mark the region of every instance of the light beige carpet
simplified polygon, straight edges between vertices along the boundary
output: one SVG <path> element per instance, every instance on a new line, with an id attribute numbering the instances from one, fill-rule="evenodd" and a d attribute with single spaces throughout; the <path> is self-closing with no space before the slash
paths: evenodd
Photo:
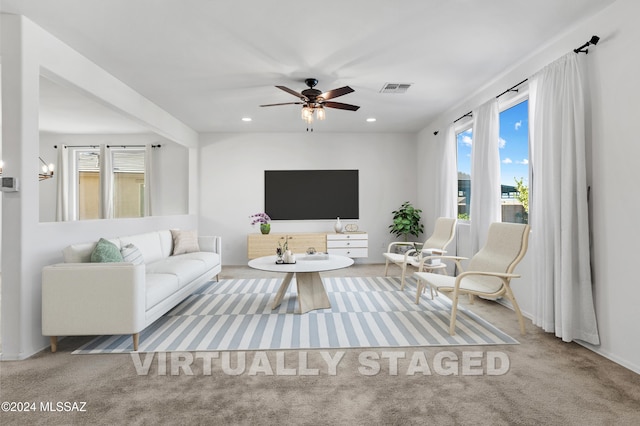
<path id="1" fill-rule="evenodd" d="M 462 360 L 464 356 L 486 363 L 489 349 L 485 347 L 406 349 L 345 350 L 334 374 L 327 367 L 327 360 L 337 360 L 338 351 L 288 351 L 246 352 L 244 370 L 239 368 L 235 357 L 225 358 L 224 353 L 208 353 L 212 367 L 209 372 L 194 352 L 191 365 L 188 359 L 174 360 L 186 367 L 171 375 L 171 360 L 167 358 L 163 368 L 157 353 L 148 359 L 141 354 L 138 366 L 128 354 L 84 356 L 71 355 L 71 351 L 92 338 L 68 338 L 61 340 L 57 354 L 44 351 L 26 361 L 0 363 L 0 392 L 2 401 L 45 402 L 86 402 L 85 412 L 58 412 L 0 413 L 0 423 L 4 425 L 132 424 L 273 425 L 303 424 L 310 425 L 564 425 L 640 425 L 640 376 L 576 344 L 564 343 L 527 323 L 527 335 L 520 336 L 514 312 L 492 302 L 477 300 L 471 310 L 520 340 L 520 345 L 491 346 L 490 350 L 508 355 L 508 372 L 492 375 L 477 375 L 462 374 L 461 362 L 448 365 L 459 375 L 446 375 L 449 370 L 432 368 L 437 357 L 446 364 L 452 359 L 450 352 Z M 384 266 L 356 266 L 340 272 L 354 276 L 380 276 Z M 221 278 L 256 276 L 256 272 L 243 267 L 225 267 Z M 419 362 L 421 352 L 432 371 L 429 376 Z M 144 362 L 151 360 L 145 375 Z"/>

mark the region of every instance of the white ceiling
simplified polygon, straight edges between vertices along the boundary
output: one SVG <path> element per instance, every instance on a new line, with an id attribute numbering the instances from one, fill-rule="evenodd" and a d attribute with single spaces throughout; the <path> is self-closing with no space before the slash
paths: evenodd
<path id="1" fill-rule="evenodd" d="M 281 84 L 299 92 L 305 88 L 303 80 L 310 77 L 319 79 L 318 89 L 325 91 L 346 85 L 352 86 L 355 92 L 333 100 L 362 106 L 358 112 L 328 109 L 326 121 L 315 124 L 315 132 L 415 132 L 526 56 L 534 50 L 616 0 L 326 0 L 319 2 L 305 2 L 298 0 L 245 0 L 239 1 L 177 0 L 2 0 L 1 12 L 23 14 L 198 132 L 298 132 L 307 129 L 300 117 L 300 107 L 294 105 L 260 108 L 260 104 L 297 101 L 295 97 L 273 87 Z M 380 89 L 388 82 L 413 83 L 405 94 L 380 94 Z M 50 98 L 49 109 L 63 108 Z M 58 111 L 58 124 L 62 127 L 64 112 Z M 241 117 L 252 117 L 251 123 L 241 122 Z M 368 117 L 377 117 L 376 123 L 366 123 Z M 87 118 L 84 123 L 92 123 L 97 117 Z M 112 120 L 107 126 L 116 128 Z"/>

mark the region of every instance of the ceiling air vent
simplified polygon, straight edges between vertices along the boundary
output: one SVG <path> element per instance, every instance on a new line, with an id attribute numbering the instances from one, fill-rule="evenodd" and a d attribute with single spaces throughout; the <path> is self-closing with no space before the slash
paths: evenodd
<path id="1" fill-rule="evenodd" d="M 380 91 L 380 93 L 405 93 L 411 85 L 411 83 L 386 83 Z"/>

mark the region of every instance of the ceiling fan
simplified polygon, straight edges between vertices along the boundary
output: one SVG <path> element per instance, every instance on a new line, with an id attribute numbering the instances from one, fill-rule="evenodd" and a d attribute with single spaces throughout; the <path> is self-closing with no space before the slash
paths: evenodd
<path id="1" fill-rule="evenodd" d="M 353 111 L 357 111 L 359 106 L 337 102 L 329 101 L 331 99 L 348 94 L 355 91 L 351 87 L 346 86 L 328 91 L 323 93 L 319 90 L 314 88 L 317 84 L 318 80 L 313 78 L 309 78 L 304 80 L 308 88 L 299 93 L 284 86 L 274 86 L 297 97 L 301 101 L 283 103 L 260 105 L 260 107 L 264 107 L 286 105 L 303 105 L 302 112 L 302 118 L 310 125 L 313 121 L 314 111 L 320 121 L 325 118 L 324 107 Z"/>

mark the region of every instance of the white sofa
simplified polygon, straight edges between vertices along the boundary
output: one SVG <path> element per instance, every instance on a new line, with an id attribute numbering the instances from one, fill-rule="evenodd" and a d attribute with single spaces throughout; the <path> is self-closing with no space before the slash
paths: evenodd
<path id="1" fill-rule="evenodd" d="M 134 351 L 138 349 L 139 333 L 175 306 L 204 283 L 217 277 L 221 270 L 221 237 L 197 237 L 200 251 L 173 255 L 173 240 L 171 231 L 163 230 L 108 240 L 119 248 L 132 244 L 138 248 L 144 260 L 143 265 L 124 262 L 110 263 L 91 263 L 91 255 L 97 242 L 75 244 L 63 249 L 64 263 L 46 266 L 42 274 L 42 334 L 51 337 L 51 351 L 57 351 L 57 336 L 86 335 L 108 335 L 129 334 L 133 336 Z"/>

